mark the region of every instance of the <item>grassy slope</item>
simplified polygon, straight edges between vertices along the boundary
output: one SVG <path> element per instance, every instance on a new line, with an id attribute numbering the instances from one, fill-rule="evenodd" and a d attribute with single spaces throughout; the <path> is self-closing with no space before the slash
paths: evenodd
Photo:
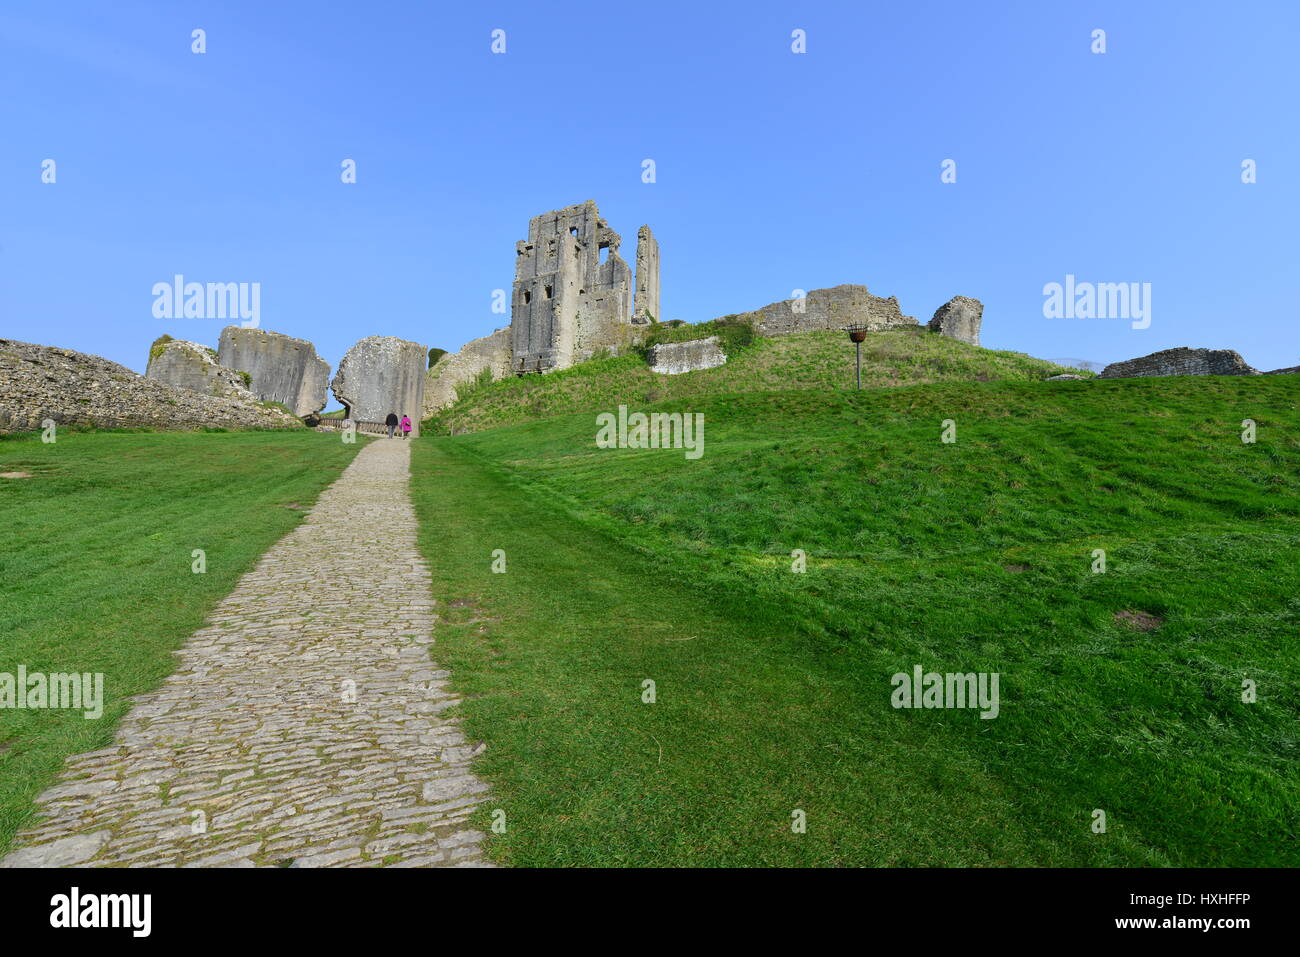
<path id="1" fill-rule="evenodd" d="M 29 471 L 31 479 L 0 479 L 0 520 L 5 530 L 0 563 L 5 598 L 0 605 L 0 672 L 15 674 L 18 664 L 38 672 L 104 672 L 106 703 L 104 718 L 87 721 L 80 712 L 0 709 L 0 855 L 31 811 L 31 799 L 51 782 L 66 755 L 107 746 L 128 697 L 154 689 L 174 667 L 172 652 L 201 624 L 208 611 L 269 546 L 292 528 L 324 487 L 335 479 L 360 447 L 306 430 L 300 432 L 202 433 L 61 433 L 55 444 L 27 438 L 0 441 L 0 471 Z M 198 547 L 206 551 L 207 573 L 193 574 L 191 552 Z"/>
<path id="2" fill-rule="evenodd" d="M 497 852 L 516 863 L 782 863 L 1297 864 L 1297 743 L 1300 605 L 1300 394 L 1293 377 L 938 385 L 860 393 L 794 392 L 711 397 L 661 406 L 706 414 L 706 455 L 693 463 L 676 451 L 596 450 L 590 413 L 437 441 L 417 448 L 417 502 L 440 597 L 471 599 L 478 619 L 445 632 L 436 653 L 475 696 L 465 704 L 470 730 L 491 743 L 484 766 L 514 823 Z M 894 711 L 888 677 L 917 663 L 932 671 L 1000 671 L 1003 714 L 989 722 L 968 711 Z M 1120 610 L 1142 610 L 1166 619 L 1155 632 L 1134 632 L 1113 617 Z M 511 557 L 508 575 L 489 574 L 489 552 L 499 546 Z M 789 833 L 792 808 L 809 810 L 809 834 Z M 659 703 L 640 704 L 640 681 L 659 681 Z M 939 443 L 941 419 L 958 421 L 958 444 Z M 809 552 L 808 574 L 790 573 L 791 549 Z M 1240 442 L 1240 421 L 1259 422 L 1258 444 Z M 1108 550 L 1108 573 L 1091 574 L 1093 548 Z M 1241 703 L 1242 678 L 1258 681 L 1259 702 Z M 1108 812 L 1106 835 L 1088 829 L 1094 807 Z"/>
<path id="3" fill-rule="evenodd" d="M 754 341 L 718 368 L 672 376 L 654 373 L 638 355 L 590 361 L 547 376 L 513 377 L 465 392 L 455 407 L 438 414 L 425 434 L 471 431 L 593 409 L 610 408 L 619 402 L 640 403 L 752 391 L 846 388 L 854 382 L 854 349 L 843 332 L 815 332 Z M 1037 380 L 1069 370 L 1024 354 L 981 349 L 919 329 L 870 334 L 862 349 L 862 381 L 865 388 L 947 381 Z M 677 339 L 699 334 L 696 327 L 664 328 L 662 338 Z"/>

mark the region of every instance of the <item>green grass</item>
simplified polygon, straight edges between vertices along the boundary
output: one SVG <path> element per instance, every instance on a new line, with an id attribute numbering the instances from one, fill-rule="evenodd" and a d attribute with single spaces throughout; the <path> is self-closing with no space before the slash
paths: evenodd
<path id="1" fill-rule="evenodd" d="M 324 487 L 336 479 L 361 446 L 305 430 L 301 432 L 191 433 L 60 433 L 56 444 L 29 437 L 0 440 L 0 472 L 29 471 L 31 478 L 0 479 L 0 520 L 5 530 L 0 562 L 5 599 L 0 604 L 0 672 L 14 674 L 20 664 L 32 672 L 102 672 L 105 676 L 106 711 L 100 720 L 86 720 L 79 711 L 0 709 L 0 855 L 30 815 L 32 798 L 52 782 L 67 755 L 106 747 L 130 697 L 156 688 L 175 666 L 173 654 L 265 550 L 297 524 Z M 193 549 L 206 551 L 206 573 L 192 572 Z"/>
<path id="2" fill-rule="evenodd" d="M 466 730 L 490 744 L 480 764 L 510 822 L 492 853 L 514 864 L 1294 865 L 1300 862 L 1300 705 L 1300 396 L 1291 377 L 1259 377 L 940 384 L 864 392 L 794 391 L 702 396 L 652 407 L 705 414 L 705 456 L 693 462 L 674 450 L 596 450 L 591 413 L 423 442 L 414 447 L 415 498 L 438 598 L 451 604 L 434 653 L 466 693 Z M 1001 715 L 984 721 L 973 711 L 892 709 L 890 676 L 918 665 L 936 672 L 999 672 Z M 1133 631 L 1116 613 L 1141 611 L 1162 620 L 1154 631 Z M 635 384 L 598 396 L 642 408 Z M 492 549 L 507 551 L 508 574 L 490 573 Z M 1241 419 L 1258 422 L 1258 443 L 1240 442 Z M 940 422 L 957 421 L 957 444 L 940 443 Z M 794 808 L 808 812 L 807 834 L 790 832 Z M 792 550 L 808 552 L 807 574 L 791 573 Z M 657 703 L 641 703 L 641 681 L 657 682 Z M 1243 679 L 1258 682 L 1258 702 L 1242 703 Z M 1092 574 L 1094 548 L 1107 551 L 1107 573 Z M 1094 808 L 1107 812 L 1107 833 L 1091 832 Z"/>
<path id="3" fill-rule="evenodd" d="M 677 375 L 653 373 L 639 354 L 586 361 L 561 372 L 468 383 L 458 390 L 458 403 L 427 421 L 423 434 L 455 434 L 613 406 L 619 402 L 647 403 L 758 391 L 843 389 L 853 386 L 855 371 L 854 347 L 843 332 L 818 332 L 749 340 L 747 324 L 719 322 L 673 327 L 661 322 L 650 330 L 651 341 L 680 341 L 719 333 L 727 344 L 728 363 L 716 368 Z M 864 389 L 949 381 L 1038 380 L 1070 370 L 1020 353 L 985 350 L 919 328 L 871 334 L 862 345 L 862 380 Z"/>
<path id="4" fill-rule="evenodd" d="M 719 339 L 721 348 L 730 359 L 738 358 L 741 353 L 755 342 L 756 335 L 752 321 L 736 315 L 732 315 L 715 320 L 695 324 L 683 323 L 676 325 L 669 323 L 655 323 L 650 326 L 636 352 L 644 356 L 649 347 L 662 343 L 691 341 L 714 337 Z M 814 340 L 809 340 L 805 346 L 811 346 Z"/>

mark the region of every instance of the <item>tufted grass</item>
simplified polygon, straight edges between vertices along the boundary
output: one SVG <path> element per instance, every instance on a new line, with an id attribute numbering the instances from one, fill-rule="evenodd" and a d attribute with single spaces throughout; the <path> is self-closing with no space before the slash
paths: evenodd
<path id="1" fill-rule="evenodd" d="M 705 455 L 693 462 L 675 450 L 596 450 L 594 415 L 573 415 L 419 443 L 413 450 L 414 490 L 438 599 L 451 603 L 434 652 L 465 692 L 466 731 L 490 744 L 478 768 L 496 788 L 491 808 L 506 810 L 508 826 L 490 845 L 499 860 L 520 865 L 862 865 L 1293 866 L 1300 862 L 1300 391 L 1293 376 L 939 384 L 864 392 L 757 392 L 642 405 L 633 392 L 606 396 L 640 408 L 704 413 Z M 927 671 L 1000 673 L 1001 713 L 991 721 L 970 710 L 894 710 L 890 676 L 919 664 Z M 941 420 L 956 421 L 958 442 L 940 443 Z M 1241 443 L 1242 419 L 1258 423 L 1257 443 Z M 491 574 L 491 552 L 506 551 L 508 573 Z M 807 812 L 807 834 L 791 833 L 793 810 Z M 808 553 L 807 573 L 791 571 L 794 549 Z M 656 703 L 641 703 L 643 680 L 656 681 Z M 1258 701 L 1242 702 L 1243 681 L 1256 682 Z M 1094 549 L 1106 550 L 1107 571 L 1094 574 Z M 1095 810 L 1106 812 L 1106 833 L 1092 831 Z"/>
<path id="2" fill-rule="evenodd" d="M 172 654 L 266 549 L 296 525 L 319 494 L 351 460 L 361 444 L 343 445 L 337 437 L 304 432 L 170 433 L 60 431 L 57 443 L 43 444 L 33 436 L 0 440 L 0 472 L 29 472 L 30 478 L 0 480 L 0 577 L 5 591 L 0 606 L 0 672 L 14 675 L 21 664 L 31 672 L 103 672 L 106 710 L 100 720 L 87 720 L 77 711 L 0 709 L 0 855 L 32 813 L 32 799 L 53 782 L 66 756 L 107 746 L 131 696 L 154 690 L 175 667 Z M 206 551 L 206 573 L 192 573 L 193 549 Z"/>

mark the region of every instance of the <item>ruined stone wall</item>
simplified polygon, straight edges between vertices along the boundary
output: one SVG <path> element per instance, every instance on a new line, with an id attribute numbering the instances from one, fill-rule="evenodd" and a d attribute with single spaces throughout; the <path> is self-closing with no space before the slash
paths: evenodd
<path id="1" fill-rule="evenodd" d="M 228 368 L 249 373 L 251 377 L 250 389 L 260 400 L 280 402 L 300 417 L 323 410 L 327 401 L 330 367 L 316 352 L 312 342 L 273 332 L 230 325 L 221 331 L 217 361 Z"/>
<path id="2" fill-rule="evenodd" d="M 371 336 L 361 340 L 351 347 L 340 362 L 332 387 L 335 396 L 353 419 L 361 421 L 383 422 L 391 411 L 398 416 L 408 415 L 413 421 L 412 436 L 418 435 L 423 410 L 428 348 L 418 343 L 387 336 Z"/>
<path id="3" fill-rule="evenodd" d="M 445 354 L 428 370 L 423 401 L 423 417 L 427 417 L 437 411 L 453 404 L 457 399 L 456 387 L 473 381 L 486 369 L 491 369 L 493 380 L 510 376 L 512 367 L 511 331 L 508 327 L 494 331 L 491 335 L 470 341 L 458 352 Z"/>
<path id="4" fill-rule="evenodd" d="M 642 225 L 638 231 L 633 318 L 634 322 L 648 319 L 657 321 L 662 318 L 660 303 L 660 261 L 659 246 L 648 225 Z"/>
<path id="5" fill-rule="evenodd" d="M 242 428 L 302 428 L 301 421 L 276 409 L 257 406 L 249 393 L 247 401 L 209 395 L 144 376 L 98 356 L 12 340 L 0 339 L 0 432 L 40 430 L 46 417 L 60 424 L 87 427 L 143 427 L 163 429 L 190 430 L 205 427 Z"/>
<path id="6" fill-rule="evenodd" d="M 810 290 L 803 300 L 784 300 L 743 315 L 753 323 L 757 334 L 769 337 L 811 331 L 840 330 L 850 325 L 860 324 L 875 332 L 918 324 L 916 318 L 902 315 L 895 297 L 884 299 L 871 295 L 864 285 L 847 284 L 823 289 Z"/>
<path id="7" fill-rule="evenodd" d="M 516 245 L 516 276 L 513 286 L 511 319 L 512 369 L 516 372 L 545 372 L 566 368 L 603 348 L 618 350 L 629 341 L 629 317 L 631 305 L 631 270 L 618 253 L 622 238 L 601 219 L 594 200 L 582 204 L 545 213 L 530 220 L 528 238 Z"/>
<path id="8" fill-rule="evenodd" d="M 978 299 L 962 296 L 956 296 L 937 310 L 928 324 L 928 329 L 975 346 L 981 345 L 979 339 L 982 317 L 982 304 Z"/>
<path id="9" fill-rule="evenodd" d="M 1259 373 L 1247 364 L 1238 353 L 1232 350 L 1214 350 L 1199 348 L 1178 347 L 1153 353 L 1146 356 L 1107 365 L 1099 375 L 1106 378 L 1129 377 L 1195 375 L 1254 375 Z"/>
<path id="10" fill-rule="evenodd" d="M 205 394 L 231 398 L 246 404 L 254 402 L 255 397 L 246 386 L 242 377 L 237 371 L 218 364 L 215 350 L 197 343 L 180 340 L 171 340 L 157 347 L 147 366 L 146 377 L 174 386 Z"/>
<path id="11" fill-rule="evenodd" d="M 719 337 L 711 336 L 704 339 L 657 344 L 647 349 L 647 360 L 651 370 L 657 373 L 673 375 L 717 367 L 725 363 L 727 358 L 721 347 Z"/>

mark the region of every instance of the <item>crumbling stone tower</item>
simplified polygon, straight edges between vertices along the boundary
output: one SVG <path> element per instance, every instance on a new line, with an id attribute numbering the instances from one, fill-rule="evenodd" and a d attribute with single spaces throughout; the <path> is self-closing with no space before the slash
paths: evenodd
<path id="1" fill-rule="evenodd" d="M 631 341 L 632 272 L 618 253 L 622 238 L 600 217 L 594 200 L 582 204 L 548 212 L 531 219 L 527 239 L 516 244 L 516 277 L 513 285 L 511 331 L 512 369 L 517 374 L 558 370 L 589 358 L 599 348 L 617 351 Z M 653 302 L 658 304 L 658 250 L 654 245 Z M 653 243 L 647 227 L 642 232 Z"/>
<path id="2" fill-rule="evenodd" d="M 633 323 L 643 323 L 650 320 L 659 321 L 660 315 L 659 247 L 648 225 L 642 225 L 638 231 L 636 267 L 636 283 L 633 318 Z"/>

